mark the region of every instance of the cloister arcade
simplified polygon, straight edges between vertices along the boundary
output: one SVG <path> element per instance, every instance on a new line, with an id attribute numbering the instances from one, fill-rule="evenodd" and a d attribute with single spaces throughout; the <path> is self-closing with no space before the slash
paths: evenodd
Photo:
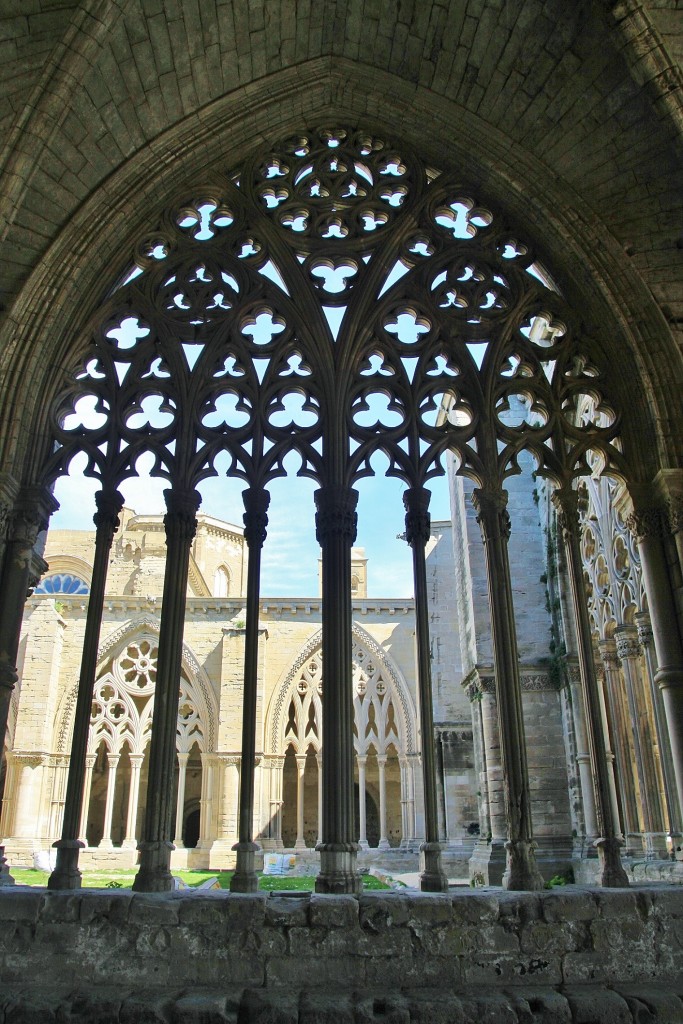
<path id="1" fill-rule="evenodd" d="M 4 570 L 5 646 L 15 649 L 35 540 L 54 504 L 49 488 L 79 452 L 87 453 L 87 473 L 98 480 L 95 551 L 66 785 L 62 834 L 50 887 L 75 888 L 89 767 L 106 760 L 110 780 L 123 756 L 133 769 L 150 735 L 139 868 L 135 889 L 168 890 L 184 763 L 205 753 L 212 708 L 183 672 L 182 636 L 200 481 L 222 472 L 244 480 L 244 536 L 249 549 L 244 632 L 242 737 L 232 779 L 238 807 L 236 890 L 255 889 L 256 714 L 259 643 L 260 555 L 268 524 L 269 487 L 295 453 L 299 473 L 316 481 L 316 531 L 322 554 L 322 627 L 319 647 L 291 678 L 274 722 L 288 786 L 296 763 L 297 813 L 294 846 L 304 845 L 306 776 L 316 776 L 321 892 L 358 892 L 357 847 L 367 841 L 367 771 L 377 772 L 379 845 L 388 844 L 389 803 L 401 802 L 401 835 L 411 835 L 412 763 L 419 752 L 424 819 L 420 883 L 424 890 L 445 890 L 437 812 L 425 551 L 430 536 L 429 485 L 452 457 L 454 474 L 469 479 L 485 553 L 507 862 L 504 884 L 511 889 L 536 889 L 544 884 L 535 863 L 520 672 L 508 551 L 507 479 L 520 473 L 520 454 L 530 452 L 556 511 L 575 638 L 576 679 L 585 743 L 583 798 L 591 807 L 603 886 L 624 884 L 619 817 L 637 829 L 615 796 L 592 642 L 592 625 L 622 645 L 629 699 L 640 724 L 633 741 L 645 832 L 654 851 L 664 830 L 642 795 L 652 783 L 680 798 L 683 780 L 678 637 L 665 626 L 672 600 L 667 565 L 674 549 L 666 520 L 640 503 L 638 456 L 642 421 L 628 410 L 599 325 L 582 322 L 537 239 L 457 171 L 436 169 L 409 145 L 360 128 L 330 126 L 289 135 L 259 148 L 237 169 L 218 164 L 181 189 L 150 218 L 51 382 L 49 415 L 31 446 L 30 462 L 41 469 L 17 507 Z M 417 715 L 393 681 L 370 669 L 369 655 L 353 643 L 351 551 L 356 532 L 357 481 L 374 473 L 378 452 L 405 486 L 405 539 L 412 550 L 415 596 Z M 140 663 L 153 651 L 129 647 L 109 673 L 96 677 L 108 558 L 123 502 L 118 489 L 150 452 L 155 474 L 166 479 L 166 556 L 153 713 Z M 633 601 L 614 609 L 614 629 L 604 611 L 603 554 L 590 555 L 591 509 L 614 508 L 617 487 L 628 503 L 652 625 L 663 705 L 652 689 L 648 708 L 636 708 L 627 642 Z M 613 585 L 636 560 L 634 543 L 616 530 Z M 670 752 L 646 758 L 651 723 L 669 736 Z M 104 801 L 104 841 L 117 790 L 110 783 Z M 135 799 L 130 799 L 125 840 L 131 841 Z M 354 826 L 354 785 L 359 793 L 359 835 Z M 612 727 L 620 728 L 624 707 L 612 709 Z M 205 803 L 210 772 L 201 771 Z M 324 679 L 322 700 L 314 676 Z"/>

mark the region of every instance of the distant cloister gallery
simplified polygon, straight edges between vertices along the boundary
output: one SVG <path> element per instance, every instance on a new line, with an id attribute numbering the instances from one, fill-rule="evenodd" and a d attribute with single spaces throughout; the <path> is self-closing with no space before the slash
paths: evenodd
<path id="1" fill-rule="evenodd" d="M 579 301 L 581 289 L 555 265 L 542 236 L 452 158 L 436 163 L 403 137 L 344 121 L 268 135 L 237 161 L 222 153 L 141 215 L 85 315 L 72 323 L 6 453 L 17 469 L 15 490 L 7 483 L 0 639 L 3 727 L 7 733 L 1 832 L 9 864 L 26 864 L 56 844 L 51 888 L 78 887 L 83 865 L 138 865 L 135 889 L 168 890 L 174 866 L 234 867 L 233 889 L 253 891 L 261 850 L 293 849 L 314 860 L 319 892 L 359 892 L 361 862 L 418 866 L 423 890 L 444 891 L 449 875 L 531 890 L 562 870 L 611 886 L 625 884 L 634 861 L 671 873 L 682 845 L 683 665 L 676 604 L 681 588 L 681 478 L 667 467 L 646 391 L 614 357 L 612 330 Z M 260 568 L 273 480 L 290 471 L 315 481 L 315 524 L 321 563 L 320 594 L 271 599 L 260 591 Z M 356 547 L 357 482 L 380 468 L 404 483 L 405 541 L 412 553 L 414 598 L 368 598 L 372 553 Z M 44 533 L 55 506 L 52 487 L 76 458 L 98 485 L 94 530 Z M 125 507 L 119 488 L 145 464 L 166 481 L 166 515 L 145 516 Z M 199 484 L 215 475 L 243 480 L 243 507 L 218 520 L 202 511 Z M 430 483 L 442 475 L 449 481 L 451 519 L 430 522 Z"/>

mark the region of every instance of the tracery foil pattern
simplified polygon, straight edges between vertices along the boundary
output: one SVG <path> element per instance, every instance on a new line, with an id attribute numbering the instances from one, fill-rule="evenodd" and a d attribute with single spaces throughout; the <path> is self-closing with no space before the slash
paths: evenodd
<path id="1" fill-rule="evenodd" d="M 208 475 L 228 472 L 257 487 L 284 473 L 283 459 L 293 450 L 300 456 L 299 474 L 348 486 L 372 471 L 372 455 L 381 448 L 389 458 L 389 472 L 415 488 L 441 472 L 444 450 L 454 451 L 460 470 L 482 486 L 498 485 L 517 468 L 519 450 L 531 449 L 541 471 L 559 481 L 586 471 L 588 452 L 611 469 L 621 465 L 617 415 L 603 395 L 600 370 L 551 277 L 527 240 L 498 210 L 459 181 L 426 167 L 414 151 L 363 131 L 322 128 L 283 140 L 279 147 L 262 149 L 237 172 L 210 174 L 170 206 L 136 248 L 133 263 L 104 302 L 90 328 L 88 350 L 54 407 L 56 446 L 45 470 L 48 483 L 67 468 L 77 450 L 87 452 L 87 472 L 113 488 L 134 473 L 144 451 L 153 454 L 153 472 L 188 490 Z M 523 416 L 510 416 L 511 396 L 522 399 Z M 592 421 L 576 415 L 582 404 L 598 410 Z"/>

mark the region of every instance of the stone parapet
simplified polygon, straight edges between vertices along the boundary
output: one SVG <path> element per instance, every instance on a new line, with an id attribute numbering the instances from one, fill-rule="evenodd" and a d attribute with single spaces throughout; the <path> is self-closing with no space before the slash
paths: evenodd
<path id="1" fill-rule="evenodd" d="M 371 1009 L 369 1020 L 392 1009 L 392 1021 L 438 1019 L 480 1021 L 483 1009 L 498 1008 L 500 1021 L 569 1022 L 584 997 L 605 1005 L 605 1013 L 585 1020 L 683 1021 L 683 905 L 683 889 L 645 886 L 628 890 L 600 890 L 578 887 L 538 893 L 506 893 L 491 890 L 428 894 L 381 892 L 353 896 L 202 893 L 54 892 L 20 887 L 0 893 L 1 944 L 0 975 L 5 1013 L 11 1005 L 44 1009 L 44 1020 L 132 1020 L 135 1005 L 145 1003 L 147 1016 L 155 1006 L 161 1016 L 148 1019 L 190 1020 L 189 1007 L 215 1006 L 211 1021 L 238 1020 L 352 1021 L 361 1003 Z M 638 1016 L 641 1004 L 655 1008 L 651 1017 Z M 277 1019 L 257 1010 L 278 1005 Z M 119 1002 L 113 1017 L 111 1000 Z"/>

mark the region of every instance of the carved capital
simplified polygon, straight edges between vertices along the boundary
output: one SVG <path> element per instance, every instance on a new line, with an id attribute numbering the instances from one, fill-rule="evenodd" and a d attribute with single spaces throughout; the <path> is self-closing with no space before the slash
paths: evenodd
<path id="1" fill-rule="evenodd" d="M 501 537 L 508 541 L 511 532 L 510 517 L 507 510 L 508 494 L 507 490 L 501 488 L 490 490 L 479 488 L 475 488 L 472 493 L 472 503 L 477 514 L 476 518 L 481 530 L 483 539 Z"/>
<path id="2" fill-rule="evenodd" d="M 520 681 L 522 691 L 556 691 L 559 685 L 553 681 L 549 673 L 543 672 L 534 672 L 532 673 L 522 673 Z"/>
<path id="3" fill-rule="evenodd" d="M 641 654 L 641 649 L 637 634 L 635 627 L 618 627 L 615 631 L 614 636 L 616 643 L 616 649 L 619 659 L 623 661 L 632 658 L 636 658 Z"/>
<path id="4" fill-rule="evenodd" d="M 491 675 L 492 676 L 479 676 L 479 689 L 482 694 L 491 695 L 495 697 L 496 692 L 495 681 L 495 677 Z"/>
<path id="5" fill-rule="evenodd" d="M 268 517 L 267 512 L 270 501 L 270 493 L 263 488 L 257 487 L 251 487 L 242 492 L 245 509 L 243 517 L 245 538 L 249 547 L 261 547 L 265 541 L 267 535 Z"/>
<path id="6" fill-rule="evenodd" d="M 635 510 L 626 518 L 626 526 L 638 541 L 647 537 L 664 538 L 666 531 L 664 509 L 660 507 L 653 507 L 644 509 Z"/>
<path id="7" fill-rule="evenodd" d="M 357 522 L 356 508 L 358 499 L 358 492 L 354 489 L 336 485 L 328 485 L 317 490 L 314 495 L 317 512 L 315 516 L 317 541 L 322 545 L 327 538 L 333 535 L 342 536 L 350 545 L 356 540 Z"/>
<path id="8" fill-rule="evenodd" d="M 683 497 L 677 495 L 670 498 L 667 505 L 668 518 L 670 529 L 673 534 L 683 531 Z"/>
<path id="9" fill-rule="evenodd" d="M 646 612 L 640 612 L 635 615 L 635 619 L 639 643 L 645 648 L 651 645 L 653 641 L 653 632 L 651 622 L 649 616 Z"/>
<path id="10" fill-rule="evenodd" d="M 201 496 L 197 490 L 185 490 L 165 489 L 163 493 L 166 502 L 167 510 L 164 520 L 167 538 L 172 537 L 179 540 L 189 542 L 194 538 L 197 527 L 196 513 L 200 506 Z"/>
<path id="11" fill-rule="evenodd" d="M 598 645 L 601 659 L 606 670 L 618 670 L 620 663 L 615 641 L 611 639 L 607 639 L 598 641 Z"/>
<path id="12" fill-rule="evenodd" d="M 482 692 L 476 682 L 470 681 L 464 687 L 464 692 L 469 701 L 472 702 L 481 698 Z"/>
<path id="13" fill-rule="evenodd" d="M 431 533 L 431 517 L 429 511 L 429 506 L 431 494 L 427 488 L 421 487 L 414 487 L 406 490 L 403 495 L 403 503 L 406 511 L 405 520 L 405 538 L 408 544 L 412 547 L 418 544 L 425 546 L 429 540 Z"/>
<path id="14" fill-rule="evenodd" d="M 95 498 L 97 509 L 93 517 L 93 521 L 97 530 L 109 534 L 110 541 L 120 524 L 119 515 L 124 503 L 123 497 L 118 490 L 102 490 L 96 493 Z"/>
<path id="15" fill-rule="evenodd" d="M 572 535 L 578 537 L 580 521 L 578 493 L 570 487 L 563 487 L 555 490 L 552 495 L 552 502 L 556 510 L 558 524 L 564 535 Z"/>

